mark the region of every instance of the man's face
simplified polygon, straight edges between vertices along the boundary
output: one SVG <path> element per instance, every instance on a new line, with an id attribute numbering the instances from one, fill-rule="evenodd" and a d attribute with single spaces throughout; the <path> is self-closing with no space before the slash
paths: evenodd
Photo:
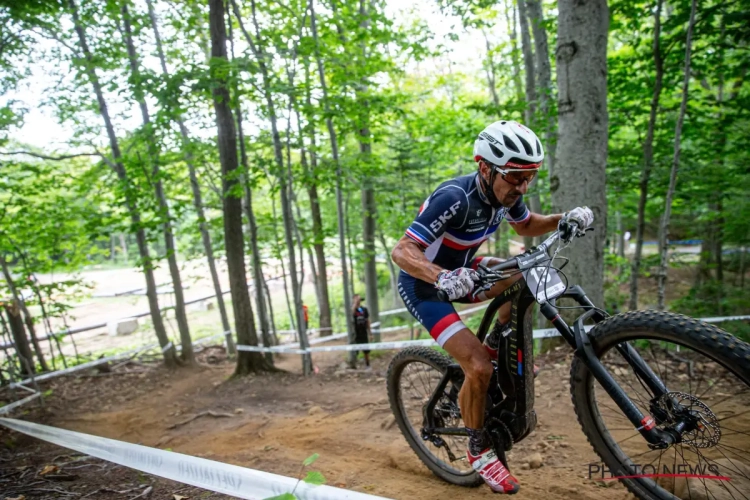
<path id="1" fill-rule="evenodd" d="M 356 294 L 352 296 L 354 306 L 357 307 L 360 305 L 361 301 L 361 299 L 359 295 Z"/>
<path id="2" fill-rule="evenodd" d="M 529 182 L 524 182 L 519 185 L 514 185 L 506 181 L 499 172 L 496 172 L 493 187 L 494 194 L 501 205 L 507 208 L 512 207 L 521 196 L 527 193 Z M 491 166 L 483 160 L 479 162 L 480 174 L 488 183 L 491 176 Z"/>

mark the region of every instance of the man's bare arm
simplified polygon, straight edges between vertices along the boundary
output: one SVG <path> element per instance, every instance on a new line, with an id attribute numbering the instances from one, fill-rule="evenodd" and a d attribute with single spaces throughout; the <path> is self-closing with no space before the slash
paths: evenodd
<path id="1" fill-rule="evenodd" d="M 413 277 L 417 278 L 429 283 L 434 283 L 437 279 L 439 273 L 445 269 L 432 263 L 425 257 L 423 248 L 418 244 L 407 236 L 403 236 L 399 241 L 393 250 L 391 256 L 394 262 L 403 270 Z"/>
<path id="2" fill-rule="evenodd" d="M 563 216 L 563 214 L 559 214 L 543 215 L 535 213 L 531 213 L 529 218 L 524 222 L 517 224 L 510 224 L 516 233 L 521 236 L 539 236 L 550 232 L 556 230 L 559 222 Z"/>

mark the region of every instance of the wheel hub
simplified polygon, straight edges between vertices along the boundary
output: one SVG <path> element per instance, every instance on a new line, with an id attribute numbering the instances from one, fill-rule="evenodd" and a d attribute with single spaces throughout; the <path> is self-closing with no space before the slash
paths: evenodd
<path id="1" fill-rule="evenodd" d="M 693 395 L 681 392 L 667 392 L 655 401 L 655 412 L 659 417 L 660 423 L 665 424 L 665 430 L 676 432 L 680 437 L 680 441 L 697 448 L 709 448 L 718 444 L 721 438 L 721 430 L 716 416 L 706 404 Z"/>

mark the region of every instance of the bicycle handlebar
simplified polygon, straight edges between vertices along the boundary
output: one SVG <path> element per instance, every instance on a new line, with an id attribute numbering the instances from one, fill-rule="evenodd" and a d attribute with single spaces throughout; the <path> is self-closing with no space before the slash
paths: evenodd
<path id="1" fill-rule="evenodd" d="M 560 224 L 559 229 L 552 234 L 543 242 L 535 248 L 533 252 L 520 254 L 509 259 L 501 263 L 485 269 L 492 272 L 497 273 L 510 270 L 524 270 L 534 266 L 536 262 L 542 259 L 544 255 L 549 256 L 548 252 L 559 239 L 566 243 L 570 242 L 575 236 L 582 236 L 586 233 L 579 230 L 578 225 L 575 221 L 569 221 Z M 475 287 L 474 294 L 484 289 L 484 285 L 501 280 L 496 276 L 492 276 L 492 279 L 482 279 L 488 277 L 488 273 L 480 274 L 480 280 Z M 448 295 L 444 290 L 437 290 L 437 299 L 442 302 L 450 302 Z"/>

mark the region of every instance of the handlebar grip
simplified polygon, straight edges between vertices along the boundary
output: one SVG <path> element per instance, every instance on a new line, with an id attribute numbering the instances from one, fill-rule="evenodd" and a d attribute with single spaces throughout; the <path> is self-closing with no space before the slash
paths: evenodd
<path id="1" fill-rule="evenodd" d="M 442 302 L 450 302 L 450 300 L 448 294 L 443 290 L 438 290 L 437 295 L 438 300 Z"/>

